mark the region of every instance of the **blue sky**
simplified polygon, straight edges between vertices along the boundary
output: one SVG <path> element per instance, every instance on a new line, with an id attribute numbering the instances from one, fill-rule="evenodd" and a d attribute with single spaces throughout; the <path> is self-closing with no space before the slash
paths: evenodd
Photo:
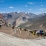
<path id="1" fill-rule="evenodd" d="M 5 12 L 29 12 L 39 14 L 37 13 L 42 13 L 46 12 L 46 0 L 0 0 L 0 13 Z"/>

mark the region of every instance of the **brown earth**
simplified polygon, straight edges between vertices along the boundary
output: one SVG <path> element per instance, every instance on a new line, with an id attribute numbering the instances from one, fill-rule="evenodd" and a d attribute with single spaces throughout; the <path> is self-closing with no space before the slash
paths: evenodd
<path id="1" fill-rule="evenodd" d="M 16 34 L 15 32 L 12 28 L 3 26 L 0 30 L 0 32 L 3 32 L 9 34 L 9 35 L 21 38 L 26 39 L 32 39 L 37 38 L 37 36 L 30 33 L 31 32 L 26 31 L 23 31 L 19 32 L 21 31 L 16 31 Z"/>

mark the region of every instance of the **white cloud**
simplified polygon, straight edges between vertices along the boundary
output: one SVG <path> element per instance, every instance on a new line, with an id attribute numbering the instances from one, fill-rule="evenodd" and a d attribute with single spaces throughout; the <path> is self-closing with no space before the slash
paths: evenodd
<path id="1" fill-rule="evenodd" d="M 28 10 L 33 10 L 31 9 L 30 9 Z"/>
<path id="2" fill-rule="evenodd" d="M 12 6 L 8 7 L 11 8 L 15 8 Z"/>
<path id="3" fill-rule="evenodd" d="M 27 5 L 24 6 L 27 7 Z"/>
<path id="4" fill-rule="evenodd" d="M 42 4 L 41 6 L 43 6 Z"/>
<path id="5" fill-rule="evenodd" d="M 35 4 L 32 2 L 26 2 L 29 4 Z"/>

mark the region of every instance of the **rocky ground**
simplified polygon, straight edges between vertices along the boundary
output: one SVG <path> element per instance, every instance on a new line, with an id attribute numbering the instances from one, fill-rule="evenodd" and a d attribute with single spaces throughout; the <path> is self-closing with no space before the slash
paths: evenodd
<path id="1" fill-rule="evenodd" d="M 29 37 L 29 33 L 24 31 L 19 32 L 21 31 L 17 31 L 15 34 L 14 30 L 11 30 L 13 29 L 9 27 L 5 27 L 3 26 L 0 30 L 0 46 L 46 46 L 46 39 L 41 38 L 43 39 L 37 37 L 30 33 L 30 35 Z"/>
<path id="2" fill-rule="evenodd" d="M 14 37 L 4 33 L 0 32 L 0 46 L 46 46 L 46 39 L 41 39 L 39 38 L 31 40 L 33 39 L 23 39 Z"/>

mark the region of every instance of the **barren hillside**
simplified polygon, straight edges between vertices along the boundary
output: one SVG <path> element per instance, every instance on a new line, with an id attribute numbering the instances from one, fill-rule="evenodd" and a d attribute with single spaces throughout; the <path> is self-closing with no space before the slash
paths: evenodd
<path id="1" fill-rule="evenodd" d="M 16 32 L 16 28 L 14 31 L 12 28 L 8 27 L 2 27 L 0 30 L 0 32 L 3 32 L 12 36 L 18 37 L 24 39 L 33 39 L 38 37 L 36 36 L 35 36 L 31 33 L 27 31 L 21 30 L 19 31 L 18 29 Z"/>

